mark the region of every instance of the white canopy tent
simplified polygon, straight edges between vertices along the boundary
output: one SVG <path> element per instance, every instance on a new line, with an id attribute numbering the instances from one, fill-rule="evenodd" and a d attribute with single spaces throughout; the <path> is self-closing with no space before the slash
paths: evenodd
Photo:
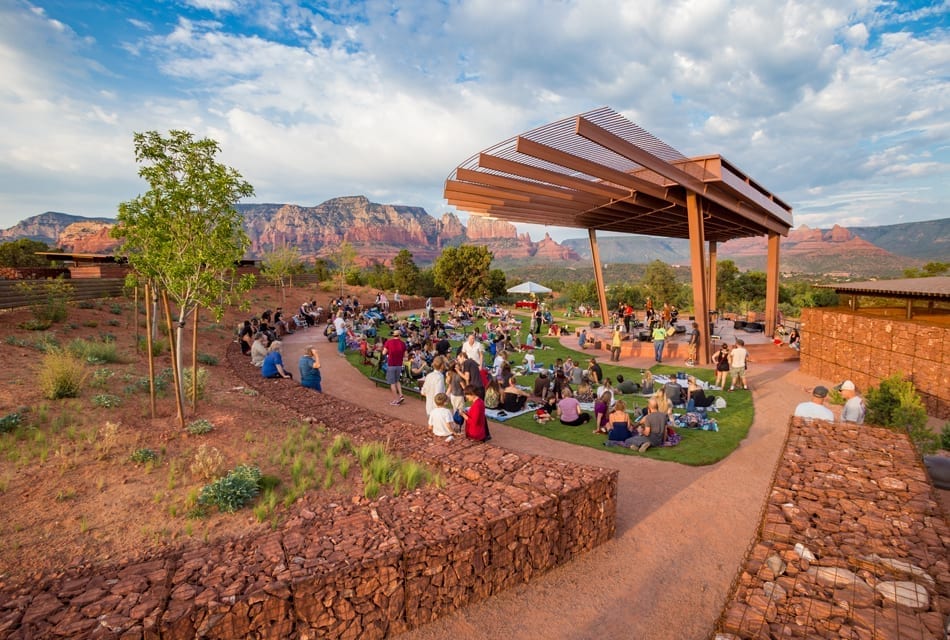
<path id="1" fill-rule="evenodd" d="M 507 293 L 528 294 L 542 294 L 551 293 L 552 290 L 537 283 L 531 281 L 527 281 L 513 287 L 507 289 Z"/>

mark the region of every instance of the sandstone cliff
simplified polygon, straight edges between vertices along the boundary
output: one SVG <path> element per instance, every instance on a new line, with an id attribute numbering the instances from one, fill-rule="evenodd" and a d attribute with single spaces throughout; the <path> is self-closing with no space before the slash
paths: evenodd
<path id="1" fill-rule="evenodd" d="M 332 199 L 313 207 L 279 203 L 239 204 L 236 208 L 243 215 L 245 229 L 251 242 L 247 257 L 257 259 L 277 246 L 296 246 L 305 259 L 325 258 L 333 255 L 343 241 L 349 242 L 357 251 L 359 264 L 389 263 L 401 249 L 408 249 L 419 265 L 433 262 L 445 247 L 468 243 L 484 245 L 500 260 L 517 261 L 546 260 L 580 260 L 575 251 L 560 245 L 548 236 L 536 244 L 527 234 L 519 235 L 515 226 L 507 222 L 471 216 L 467 229 L 453 213 L 445 213 L 437 220 L 420 207 L 372 203 L 363 195 Z M 115 221 L 103 218 L 92 219 L 50 212 L 23 221 L 10 229 L 0 232 L 4 241 L 30 237 L 75 253 L 111 253 L 118 243 L 108 235 Z"/>

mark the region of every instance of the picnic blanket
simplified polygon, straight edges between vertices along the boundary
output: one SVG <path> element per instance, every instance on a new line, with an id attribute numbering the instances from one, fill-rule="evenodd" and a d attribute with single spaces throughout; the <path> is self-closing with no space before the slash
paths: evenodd
<path id="1" fill-rule="evenodd" d="M 533 412 L 537 409 L 526 406 L 525 408 L 517 412 L 511 412 L 500 409 L 485 409 L 486 417 L 491 420 L 499 422 L 503 422 L 514 417 L 527 413 Z"/>

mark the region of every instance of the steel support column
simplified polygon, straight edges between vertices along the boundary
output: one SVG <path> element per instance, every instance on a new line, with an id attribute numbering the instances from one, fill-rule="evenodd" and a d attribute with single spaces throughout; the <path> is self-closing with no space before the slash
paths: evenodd
<path id="1" fill-rule="evenodd" d="M 596 231 L 593 229 L 588 229 L 594 273 L 603 326 L 608 326 L 609 322 L 609 312 L 607 305 L 604 279 L 596 236 Z"/>
<path id="2" fill-rule="evenodd" d="M 778 312 L 778 296 L 779 262 L 780 237 L 778 233 L 769 230 L 767 244 L 768 248 L 767 255 L 767 272 L 765 320 L 765 332 L 768 337 L 774 335 L 776 327 Z"/>
<path id="3" fill-rule="evenodd" d="M 707 286 L 704 231 L 702 213 L 697 195 L 692 192 L 687 192 L 686 202 L 689 228 L 689 238 L 691 262 L 691 270 L 693 294 L 693 311 L 700 329 L 700 338 L 697 356 L 698 363 L 705 365 L 710 363 L 709 307 L 707 300 Z"/>

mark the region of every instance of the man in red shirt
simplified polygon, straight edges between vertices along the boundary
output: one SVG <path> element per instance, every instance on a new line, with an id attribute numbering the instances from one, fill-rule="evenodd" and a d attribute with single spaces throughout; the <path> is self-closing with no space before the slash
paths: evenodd
<path id="1" fill-rule="evenodd" d="M 392 405 L 399 405 L 404 401 L 404 397 L 402 393 L 400 381 L 406 349 L 406 345 L 398 334 L 393 333 L 385 342 L 383 349 L 383 355 L 386 359 L 387 365 L 386 376 L 386 380 L 389 385 L 393 395 Z"/>

